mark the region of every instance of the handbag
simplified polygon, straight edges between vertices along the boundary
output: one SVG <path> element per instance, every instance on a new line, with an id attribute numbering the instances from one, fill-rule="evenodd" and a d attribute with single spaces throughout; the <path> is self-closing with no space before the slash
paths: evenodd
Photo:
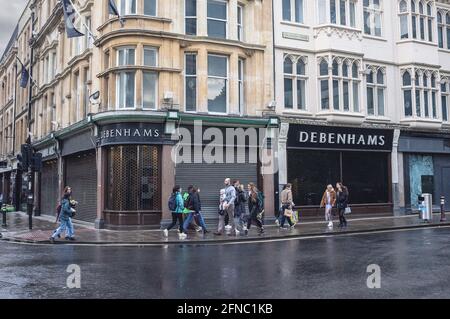
<path id="1" fill-rule="evenodd" d="M 351 214 L 352 211 L 351 210 L 350 206 L 347 206 L 345 209 L 344 215 L 345 214 Z"/>
<path id="2" fill-rule="evenodd" d="M 284 216 L 288 217 L 292 217 L 293 215 L 293 210 L 289 208 L 290 209 L 285 209 L 284 214 Z"/>

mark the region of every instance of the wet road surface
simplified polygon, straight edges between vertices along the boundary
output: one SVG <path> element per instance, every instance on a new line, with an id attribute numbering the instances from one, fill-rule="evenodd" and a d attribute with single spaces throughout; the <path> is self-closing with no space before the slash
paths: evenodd
<path id="1" fill-rule="evenodd" d="M 150 247 L 96 247 L 56 245 L 52 246 L 37 246 L 0 242 L 0 298 L 270 298 L 450 298 L 450 228 L 438 228 L 336 237 L 231 245 Z M 381 270 L 381 289 L 368 289 L 366 282 L 369 274 L 366 267 L 371 264 L 378 264 Z M 81 288 L 69 289 L 66 284 L 69 273 L 65 271 L 70 264 L 80 265 L 81 273 Z"/>

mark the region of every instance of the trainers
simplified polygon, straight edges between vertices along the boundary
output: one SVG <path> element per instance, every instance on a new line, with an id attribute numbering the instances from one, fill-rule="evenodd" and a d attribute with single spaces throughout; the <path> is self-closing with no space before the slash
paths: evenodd
<path id="1" fill-rule="evenodd" d="M 230 225 L 226 225 L 225 228 L 227 230 L 229 230 L 233 227 Z"/>
<path id="2" fill-rule="evenodd" d="M 290 225 L 290 229 L 294 229 L 295 228 L 295 224 L 294 223 L 291 227 Z"/>
<path id="3" fill-rule="evenodd" d="M 261 233 L 259 234 L 263 234 L 265 232 L 264 228 L 261 228 L 259 232 Z"/>
<path id="4" fill-rule="evenodd" d="M 276 218 L 275 223 L 278 227 L 280 225 L 280 221 L 277 219 Z"/>
<path id="5" fill-rule="evenodd" d="M 55 243 L 55 239 L 52 237 L 49 238 L 50 243 L 53 243 L 51 244 Z"/>
<path id="6" fill-rule="evenodd" d="M 187 235 L 184 233 L 180 233 L 179 235 L 179 239 L 181 239 L 182 240 L 187 238 Z"/>
<path id="7" fill-rule="evenodd" d="M 235 232 L 236 236 L 239 236 L 240 235 L 240 231 L 236 229 Z"/>
<path id="8" fill-rule="evenodd" d="M 164 236 L 167 237 L 168 237 L 168 231 L 169 230 L 165 229 L 163 231 Z"/>
<path id="9" fill-rule="evenodd" d="M 248 229 L 245 229 L 244 232 L 244 233 L 247 237 L 248 233 Z"/>
<path id="10" fill-rule="evenodd" d="M 196 230 L 198 232 L 202 231 L 202 228 L 201 227 L 197 227 Z"/>
<path id="11" fill-rule="evenodd" d="M 222 234 L 221 232 L 214 232 L 214 235 L 219 236 L 223 235 Z"/>
<path id="12" fill-rule="evenodd" d="M 333 228 L 333 222 L 330 221 L 328 224 L 329 229 L 330 228 Z"/>

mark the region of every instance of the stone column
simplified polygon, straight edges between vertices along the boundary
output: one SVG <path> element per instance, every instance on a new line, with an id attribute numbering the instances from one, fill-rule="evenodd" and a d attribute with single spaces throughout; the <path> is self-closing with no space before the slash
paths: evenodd
<path id="1" fill-rule="evenodd" d="M 207 1 L 197 1 L 197 35 L 200 36 L 207 36 Z"/>
<path id="2" fill-rule="evenodd" d="M 287 170 L 287 136 L 289 129 L 289 123 L 281 123 L 280 132 L 278 138 L 278 154 L 277 158 L 278 158 L 279 181 L 279 189 L 281 192 L 282 186 L 288 183 Z"/>
<path id="3" fill-rule="evenodd" d="M 167 205 L 168 198 L 169 198 L 172 192 L 172 189 L 175 184 L 175 164 L 172 158 L 172 145 L 163 145 L 162 148 L 161 181 L 160 185 L 161 189 L 162 207 L 162 211 L 161 226 L 166 225 L 172 220 L 171 213 Z"/>
<path id="4" fill-rule="evenodd" d="M 399 173 L 398 150 L 398 145 L 400 134 L 400 129 L 394 130 L 393 146 L 391 158 L 392 183 L 392 197 L 393 203 L 394 217 L 400 215 L 399 189 Z"/>

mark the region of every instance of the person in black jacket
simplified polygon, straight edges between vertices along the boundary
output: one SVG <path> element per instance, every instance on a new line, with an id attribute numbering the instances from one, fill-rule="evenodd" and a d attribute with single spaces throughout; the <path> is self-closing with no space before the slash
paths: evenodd
<path id="1" fill-rule="evenodd" d="M 237 231 L 240 232 L 247 229 L 246 225 L 247 221 L 246 216 L 246 211 L 247 197 L 244 189 L 244 185 L 240 184 L 239 185 L 235 185 L 236 190 L 235 209 L 234 220 L 235 218 L 235 224 L 237 228 Z"/>
<path id="2" fill-rule="evenodd" d="M 349 194 L 347 187 L 342 184 L 340 182 L 336 184 L 337 193 L 336 194 L 336 205 L 338 210 L 339 216 L 339 220 L 340 222 L 339 227 L 347 227 L 347 221 L 345 217 L 345 211 L 348 206 L 348 202 Z"/>
<path id="3" fill-rule="evenodd" d="M 183 227 L 185 233 L 187 233 L 187 229 L 195 217 L 199 222 L 204 234 L 208 233 L 204 220 L 201 214 L 201 203 L 199 193 L 197 188 L 195 187 L 189 187 L 188 190 L 189 194 L 188 201 L 186 208 L 190 211 L 187 217 L 184 222 Z"/>

